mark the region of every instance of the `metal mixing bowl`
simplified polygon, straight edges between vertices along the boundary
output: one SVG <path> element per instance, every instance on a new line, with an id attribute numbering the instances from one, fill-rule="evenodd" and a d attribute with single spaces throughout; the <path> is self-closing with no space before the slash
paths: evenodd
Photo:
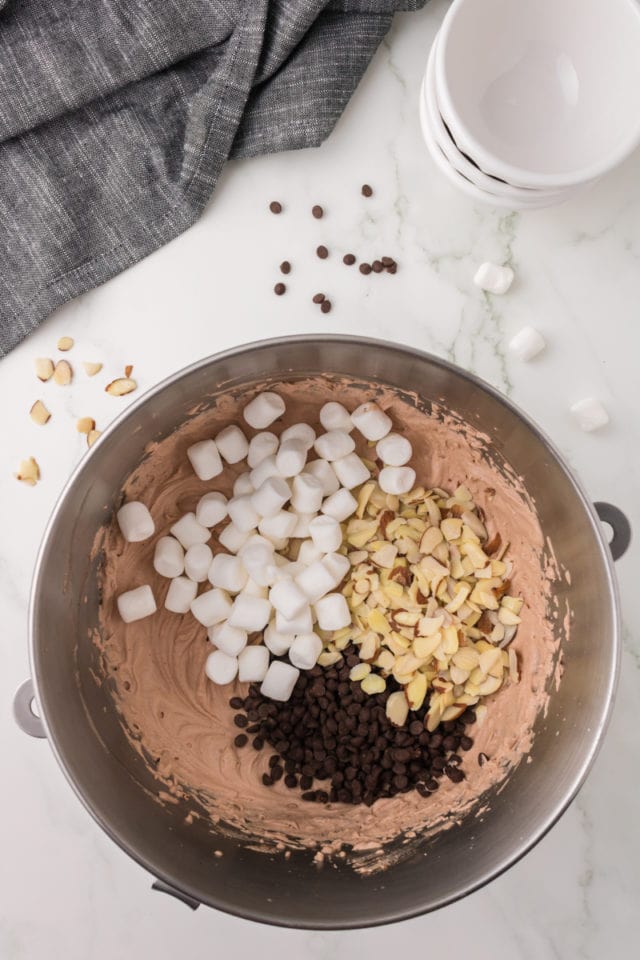
<path id="1" fill-rule="evenodd" d="M 618 667 L 620 628 L 616 588 L 610 553 L 596 511 L 548 439 L 510 402 L 476 378 L 439 359 L 405 347 L 367 339 L 315 335 L 260 342 L 208 358 L 171 377 L 134 403 L 106 432 L 71 477 L 47 527 L 34 575 L 30 614 L 31 677 L 16 697 L 16 717 L 27 732 L 46 736 L 67 778 L 93 817 L 120 846 L 171 890 L 195 906 L 199 902 L 255 920 L 309 928 L 341 928 L 390 922 L 438 908 L 482 886 L 514 863 L 546 833 L 572 800 L 591 766 L 609 718 Z M 570 642 L 563 645 L 564 677 L 557 692 L 552 692 L 548 713 L 537 720 L 531 763 L 520 763 L 501 791 L 490 798 L 490 811 L 480 824 L 471 817 L 423 842 L 412 856 L 379 875 L 361 877 L 346 866 L 320 870 L 301 852 L 288 859 L 256 853 L 221 835 L 214 843 L 225 855 L 213 858 L 210 827 L 198 820 L 185 825 L 186 806 L 161 805 L 154 800 L 156 785 L 150 772 L 126 740 L 107 692 L 90 677 L 94 646 L 86 638 L 97 617 L 96 561 L 89 561 L 95 534 L 112 512 L 125 477 L 142 461 L 148 441 L 166 436 L 186 420 L 190 411 L 221 384 L 237 387 L 267 380 L 277 382 L 320 372 L 379 382 L 441 402 L 490 435 L 494 449 L 510 463 L 536 502 L 543 533 L 551 535 L 559 563 L 572 572 L 571 585 L 558 580 L 559 600 L 568 599 L 574 616 Z M 628 541 L 628 526 L 619 511 L 605 505 L 606 518 L 615 528 L 611 549 L 619 555 Z M 42 721 L 29 710 L 34 693 Z"/>

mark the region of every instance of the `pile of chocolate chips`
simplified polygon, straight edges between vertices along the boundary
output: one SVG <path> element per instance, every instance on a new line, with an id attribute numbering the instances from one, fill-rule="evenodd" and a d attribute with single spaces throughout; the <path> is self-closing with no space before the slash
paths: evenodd
<path id="1" fill-rule="evenodd" d="M 471 708 L 457 720 L 442 723 L 435 733 L 425 731 L 424 722 L 428 700 L 419 711 L 412 712 L 405 727 L 397 727 L 386 717 L 385 704 L 388 694 L 400 688 L 390 677 L 384 694 L 367 696 L 357 683 L 349 680 L 349 670 L 360 662 L 354 648 L 347 648 L 341 661 L 327 669 L 318 666 L 301 675 L 288 702 L 278 703 L 262 696 L 257 685 L 252 685 L 247 698 L 233 697 L 229 705 L 238 712 L 234 721 L 241 731 L 235 738 L 236 747 L 244 747 L 252 739 L 252 747 L 260 751 L 267 743 L 274 751 L 269 760 L 269 773 L 263 774 L 263 783 L 268 786 L 283 778 L 287 787 L 302 790 L 302 799 L 321 803 L 334 802 L 371 805 L 378 799 L 416 790 L 425 798 L 438 789 L 440 779 L 444 774 L 456 784 L 464 779 L 460 751 L 470 750 L 473 742 L 464 730 L 477 719 Z M 313 788 L 316 781 L 323 782 L 323 788 Z"/>

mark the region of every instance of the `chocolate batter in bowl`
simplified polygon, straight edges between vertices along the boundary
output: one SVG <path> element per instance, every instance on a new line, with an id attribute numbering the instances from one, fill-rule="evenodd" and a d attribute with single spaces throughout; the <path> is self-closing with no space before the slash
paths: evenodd
<path id="1" fill-rule="evenodd" d="M 42 550 L 32 598 L 33 674 L 48 736 L 67 775 L 94 816 L 121 845 L 152 872 L 194 900 L 267 922 L 326 928 L 381 923 L 433 909 L 485 883 L 520 857 L 557 819 L 585 777 L 606 726 L 616 672 L 619 640 L 615 589 L 610 559 L 593 509 L 550 445 L 520 413 L 486 386 L 448 364 L 406 348 L 354 338 L 312 337 L 263 342 L 204 361 L 156 388 L 107 431 L 72 480 L 52 520 Z M 262 389 L 274 389 L 286 400 L 287 412 L 274 433 L 297 421 L 316 423 L 320 405 L 332 398 L 350 408 L 374 398 L 412 442 L 418 483 L 452 489 L 464 482 L 486 514 L 489 536 L 499 529 L 514 563 L 513 592 L 526 600 L 515 641 L 522 678 L 494 694 L 465 761 L 465 782 L 443 780 L 437 793 L 427 798 L 413 792 L 377 800 L 372 807 L 308 804 L 281 782 L 266 789 L 261 781 L 269 753 L 235 748 L 231 688 L 212 685 L 202 668 L 210 647 L 194 618 L 168 614 L 163 608 L 164 590 L 151 568 L 155 541 L 206 492 L 186 459 L 186 447 L 239 420 L 243 406 Z M 123 497 L 145 501 L 153 515 L 157 531 L 151 541 L 125 545 L 112 517 Z M 153 581 L 159 608 L 154 616 L 125 626 L 115 611 L 116 594 Z M 218 488 L 230 492 L 235 469 L 227 467 Z"/>

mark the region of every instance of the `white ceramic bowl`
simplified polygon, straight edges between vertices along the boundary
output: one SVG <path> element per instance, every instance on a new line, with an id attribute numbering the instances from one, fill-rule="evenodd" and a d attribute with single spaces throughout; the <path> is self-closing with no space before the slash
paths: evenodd
<path id="1" fill-rule="evenodd" d="M 434 40 L 428 60 L 423 86 L 423 94 L 425 98 L 432 133 L 445 156 L 456 170 L 480 189 L 494 197 L 501 197 L 524 207 L 539 207 L 562 202 L 576 189 L 547 190 L 516 187 L 485 173 L 469 158 L 460 151 L 443 120 L 440 111 L 435 80 L 435 53 L 438 40 L 437 35 Z"/>
<path id="2" fill-rule="evenodd" d="M 521 187 L 559 188 L 590 181 L 622 161 L 640 143 L 640 11 L 635 0 L 454 0 L 443 22 L 436 54 L 436 80 L 440 109 L 457 145 L 488 173 Z"/>

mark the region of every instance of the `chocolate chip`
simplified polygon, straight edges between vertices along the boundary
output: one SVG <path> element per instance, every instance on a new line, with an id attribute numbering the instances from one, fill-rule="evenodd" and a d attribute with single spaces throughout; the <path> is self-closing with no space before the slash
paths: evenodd
<path id="1" fill-rule="evenodd" d="M 370 264 L 366 262 L 364 262 L 359 265 L 359 271 L 364 275 L 368 275 L 372 272 L 372 268 Z"/>
<path id="2" fill-rule="evenodd" d="M 236 714 L 234 718 L 234 723 L 237 727 L 241 728 L 245 728 L 248 723 L 247 717 L 243 714 Z"/>
<path id="3" fill-rule="evenodd" d="M 263 785 L 267 786 L 271 786 L 273 785 L 273 781 L 270 775 L 266 773 L 265 772 L 262 776 L 262 781 Z"/>
<path id="4" fill-rule="evenodd" d="M 322 293 L 317 293 L 312 297 L 312 302 L 316 304 L 321 304 L 325 299 L 325 295 Z"/>
<path id="5" fill-rule="evenodd" d="M 283 208 L 281 203 L 278 201 L 272 201 L 269 205 L 269 210 L 274 214 L 280 214 Z"/>
<path id="6" fill-rule="evenodd" d="M 284 779 L 285 784 L 288 788 L 293 789 L 298 786 L 298 780 L 296 776 L 291 773 L 287 773 Z"/>
<path id="7" fill-rule="evenodd" d="M 285 260 L 280 265 L 280 272 L 286 275 L 290 273 L 291 269 L 291 265 L 289 261 Z"/>
<path id="8" fill-rule="evenodd" d="M 464 751 L 470 750 L 473 745 L 473 739 L 465 735 L 460 736 L 460 742 L 459 747 Z"/>
<path id="9" fill-rule="evenodd" d="M 244 706 L 244 700 L 240 697 L 232 697 L 229 701 L 230 707 L 235 710 L 242 710 Z"/>
<path id="10" fill-rule="evenodd" d="M 447 765 L 444 770 L 445 774 L 455 783 L 461 782 L 464 778 L 464 774 L 462 770 L 455 766 Z"/>
<path id="11" fill-rule="evenodd" d="M 487 761 L 489 759 L 487 755 L 482 752 L 478 754 L 478 764 L 482 767 Z"/>
<path id="12" fill-rule="evenodd" d="M 260 737 L 255 737 L 252 743 L 253 746 L 255 750 L 261 750 L 264 746 L 264 740 Z"/>
<path id="13" fill-rule="evenodd" d="M 323 208 L 319 205 L 314 205 L 312 208 L 312 214 L 314 218 L 319 219 L 323 217 L 324 212 Z"/>
<path id="14" fill-rule="evenodd" d="M 279 781 L 284 775 L 284 768 L 279 764 L 275 764 L 271 769 L 271 777 L 274 782 Z"/>
<path id="15" fill-rule="evenodd" d="M 275 765 L 279 763 L 280 759 L 280 758 L 278 754 L 273 754 L 269 759 L 268 763 L 270 768 L 274 767 Z"/>
<path id="16" fill-rule="evenodd" d="M 395 261 L 391 257 L 387 256 L 382 256 L 381 259 L 382 265 L 386 268 L 391 266 L 394 265 Z"/>
<path id="17" fill-rule="evenodd" d="M 381 273 L 384 269 L 381 260 L 374 260 L 371 266 L 373 272 L 377 273 Z"/>
<path id="18" fill-rule="evenodd" d="M 276 295 L 280 296 L 284 294 L 286 290 L 286 285 L 281 282 L 277 282 L 274 287 L 274 291 Z"/>
<path id="19" fill-rule="evenodd" d="M 373 192 L 372 187 L 368 184 L 363 184 L 361 188 L 361 192 L 363 196 L 368 198 L 372 196 Z"/>
<path id="20" fill-rule="evenodd" d="M 356 257 L 350 253 L 348 253 L 343 256 L 343 263 L 349 266 L 354 265 L 356 261 Z"/>
<path id="21" fill-rule="evenodd" d="M 329 252 L 326 246 L 320 244 L 316 249 L 317 256 L 321 259 L 325 259 L 329 256 Z"/>
<path id="22" fill-rule="evenodd" d="M 324 299 L 320 306 L 321 312 L 326 313 L 330 312 L 332 308 L 332 304 L 330 300 Z"/>
<path id="23" fill-rule="evenodd" d="M 248 742 L 248 737 L 244 734 L 240 734 L 235 737 L 234 742 L 235 746 L 239 748 L 244 747 Z"/>

